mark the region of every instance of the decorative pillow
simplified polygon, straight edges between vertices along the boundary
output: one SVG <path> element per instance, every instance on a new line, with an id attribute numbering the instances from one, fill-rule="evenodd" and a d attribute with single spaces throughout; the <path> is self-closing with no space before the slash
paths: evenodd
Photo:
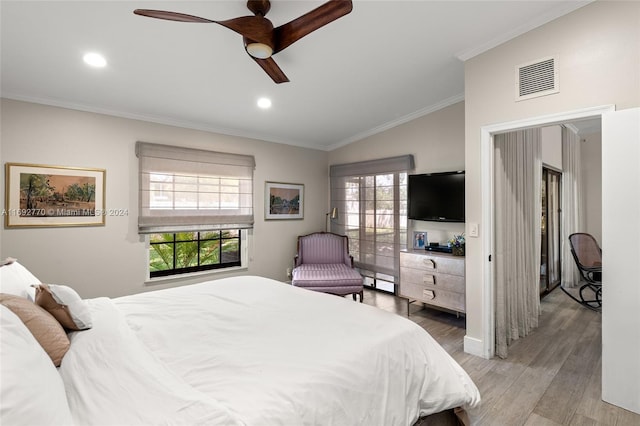
<path id="1" fill-rule="evenodd" d="M 0 266 L 0 293 L 10 294 L 30 299 L 31 301 L 35 301 L 35 289 L 30 286 L 42 283 L 36 277 L 15 259 L 7 258 L 2 263 Z"/>
<path id="2" fill-rule="evenodd" d="M 0 417 L 2 424 L 11 425 L 43 425 L 47 424 L 64 425 L 69 425 L 73 423 L 62 378 L 43 349 L 20 319 L 7 307 L 0 305 L 0 321 L 1 325 L 0 340 L 0 378 L 0 402 Z"/>
<path id="3" fill-rule="evenodd" d="M 10 309 L 13 313 L 19 317 L 42 347 L 47 353 L 56 367 L 60 365 L 62 358 L 69 348 L 70 342 L 63 328 L 54 317 L 45 310 L 27 299 L 18 296 L 5 294 L 0 294 L 0 303 Z"/>
<path id="4" fill-rule="evenodd" d="M 11 264 L 12 263 L 16 261 L 17 259 L 9 257 L 4 260 L 0 262 L 0 267 Z"/>
<path id="5" fill-rule="evenodd" d="M 70 330 L 83 330 L 91 328 L 92 324 L 91 315 L 88 308 L 77 292 L 68 286 L 60 285 L 49 285 L 44 283 L 36 286 L 36 292 L 35 301 L 37 305 L 43 308 L 53 316 L 64 327 Z"/>

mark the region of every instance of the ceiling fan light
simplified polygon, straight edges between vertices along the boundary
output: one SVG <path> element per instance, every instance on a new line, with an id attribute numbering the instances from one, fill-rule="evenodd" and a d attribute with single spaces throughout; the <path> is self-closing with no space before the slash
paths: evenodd
<path id="1" fill-rule="evenodd" d="M 249 54 L 253 57 L 259 59 L 266 59 L 270 57 L 273 53 L 273 49 L 269 46 L 263 43 L 259 43 L 255 42 L 256 43 L 251 43 L 247 44 L 246 49 Z"/>

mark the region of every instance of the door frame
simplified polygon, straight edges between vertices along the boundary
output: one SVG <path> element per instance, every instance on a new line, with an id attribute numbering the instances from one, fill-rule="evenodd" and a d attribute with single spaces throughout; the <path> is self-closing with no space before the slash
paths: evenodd
<path id="1" fill-rule="evenodd" d="M 545 290 L 540 292 L 540 298 L 544 297 L 561 284 L 562 271 L 564 266 L 562 263 L 562 234 L 563 230 L 562 223 L 563 219 L 562 202 L 562 196 L 563 182 L 562 184 L 563 171 L 543 163 L 542 168 L 542 175 L 546 191 L 545 196 L 548 200 L 545 200 L 545 208 L 542 213 L 545 214 L 547 231 L 546 238 L 546 249 L 544 245 L 545 240 L 540 248 L 546 250 L 547 258 L 547 268 L 545 273 L 546 279 L 546 286 Z M 549 251 L 550 241 L 552 237 L 548 231 L 548 227 L 552 213 L 550 214 L 548 201 L 549 197 L 549 175 L 557 175 L 559 191 L 557 195 L 558 217 L 559 220 L 557 224 L 558 230 L 557 240 L 559 253 L 558 254 L 560 258 L 558 264 L 559 270 L 557 271 L 558 279 L 553 287 L 549 289 L 550 270 L 549 263 L 550 265 Z"/>
<path id="2" fill-rule="evenodd" d="M 491 255 L 494 251 L 494 193 L 493 189 L 494 179 L 494 163 L 493 159 L 494 147 L 494 135 L 496 134 L 536 127 L 555 125 L 582 119 L 599 118 L 605 113 L 615 111 L 615 105 L 610 104 L 556 113 L 484 126 L 481 127 L 481 186 L 482 214 L 481 229 L 485 230 L 482 246 L 483 271 L 482 280 L 483 303 L 481 318 L 483 334 L 481 353 L 477 354 L 485 358 L 492 358 L 495 353 L 495 302 L 494 264 L 490 261 Z"/>

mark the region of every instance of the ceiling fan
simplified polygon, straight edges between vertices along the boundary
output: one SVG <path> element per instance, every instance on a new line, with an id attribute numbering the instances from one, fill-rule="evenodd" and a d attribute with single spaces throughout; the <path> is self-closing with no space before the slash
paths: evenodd
<path id="1" fill-rule="evenodd" d="M 135 9 L 134 14 L 153 18 L 183 22 L 206 23 L 216 23 L 232 30 L 242 35 L 246 51 L 277 84 L 290 81 L 273 59 L 273 55 L 283 50 L 298 40 L 316 30 L 351 12 L 352 0 L 331 0 L 311 11 L 293 20 L 278 27 L 274 27 L 270 20 L 265 17 L 271 6 L 269 0 L 248 0 L 247 7 L 255 16 L 245 16 L 222 21 L 216 21 L 181 13 L 167 11 L 143 9 Z"/>

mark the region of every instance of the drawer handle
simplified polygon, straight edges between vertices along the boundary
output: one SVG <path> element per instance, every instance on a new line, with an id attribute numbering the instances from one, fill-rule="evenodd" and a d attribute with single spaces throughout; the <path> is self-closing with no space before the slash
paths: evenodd
<path id="1" fill-rule="evenodd" d="M 431 269 L 435 269 L 436 267 L 435 261 L 431 259 L 424 259 L 423 261 L 426 268 Z"/>
<path id="2" fill-rule="evenodd" d="M 436 278 L 434 275 L 430 275 L 426 274 L 423 277 L 423 283 L 426 283 L 434 285 L 436 284 Z"/>
<path id="3" fill-rule="evenodd" d="M 435 299 L 436 296 L 434 291 L 425 289 L 424 291 L 423 289 L 423 297 L 426 299 L 431 300 Z"/>

